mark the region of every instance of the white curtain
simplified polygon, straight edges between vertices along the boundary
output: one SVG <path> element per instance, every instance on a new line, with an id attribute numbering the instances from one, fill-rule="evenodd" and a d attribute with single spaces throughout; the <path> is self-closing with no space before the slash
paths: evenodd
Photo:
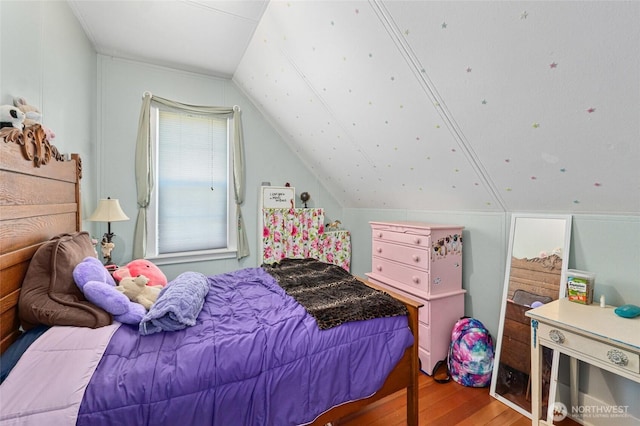
<path id="1" fill-rule="evenodd" d="M 135 228 L 133 252 L 134 259 L 144 258 L 146 253 L 147 221 L 147 212 L 154 183 L 154 174 L 151 159 L 150 116 L 150 107 L 153 102 L 185 111 L 226 116 L 233 114 L 234 129 L 233 156 L 234 160 L 233 167 L 235 201 L 237 205 L 237 260 L 249 256 L 249 247 L 240 207 L 244 201 L 245 185 L 244 179 L 245 173 L 241 111 L 238 106 L 230 107 L 200 106 L 185 104 L 155 96 L 148 92 L 144 92 L 140 116 L 137 140 L 135 164 L 136 172 L 137 201 L 139 210 Z"/>

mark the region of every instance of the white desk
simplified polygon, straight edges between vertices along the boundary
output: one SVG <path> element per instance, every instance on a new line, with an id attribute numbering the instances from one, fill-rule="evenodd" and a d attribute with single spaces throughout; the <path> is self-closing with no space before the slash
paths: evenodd
<path id="1" fill-rule="evenodd" d="M 601 308 L 599 304 L 583 305 L 563 299 L 559 299 L 532 310 L 527 311 L 525 315 L 531 318 L 532 336 L 531 351 L 532 410 L 532 425 L 552 424 L 552 416 L 546 421 L 540 420 L 542 404 L 541 397 L 541 370 L 542 346 L 557 350 L 572 357 L 571 365 L 572 375 L 572 405 L 577 401 L 577 359 L 640 383 L 640 317 L 629 319 L 618 317 L 614 312 L 614 307 L 608 306 Z M 555 395 L 550 395 L 549 407 L 553 407 Z"/>

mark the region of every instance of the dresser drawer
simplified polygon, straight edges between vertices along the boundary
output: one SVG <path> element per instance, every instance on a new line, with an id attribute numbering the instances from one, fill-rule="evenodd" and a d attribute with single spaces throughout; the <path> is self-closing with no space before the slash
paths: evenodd
<path id="1" fill-rule="evenodd" d="M 416 296 L 425 297 L 429 295 L 429 272 L 422 270 L 408 267 L 405 265 L 386 259 L 375 256 L 372 257 L 373 274 L 386 282 L 390 283 L 394 287 L 407 292 Z"/>
<path id="2" fill-rule="evenodd" d="M 387 288 L 390 291 L 424 304 L 420 307 L 418 313 L 418 318 L 419 322 L 428 325 L 430 322 L 430 303 L 424 303 L 424 299 L 416 296 L 402 289 L 379 280 L 380 276 L 376 276 L 375 274 L 366 274 L 369 280 L 383 288 Z"/>
<path id="3" fill-rule="evenodd" d="M 431 352 L 430 348 L 431 346 L 431 335 L 430 328 L 427 324 L 419 323 L 418 329 L 418 333 L 419 347 Z"/>
<path id="4" fill-rule="evenodd" d="M 431 356 L 430 352 L 420 347 L 418 349 L 418 353 L 420 364 L 420 369 L 424 372 L 429 375 L 433 375 L 433 369 L 437 361 Z"/>
<path id="5" fill-rule="evenodd" d="M 429 318 L 430 318 L 429 312 L 430 310 L 430 305 L 431 304 L 427 303 L 423 305 L 423 306 L 419 308 L 419 312 L 418 316 L 419 322 L 428 325 L 430 322 Z"/>
<path id="6" fill-rule="evenodd" d="M 437 361 L 433 356 L 431 350 L 431 342 L 430 327 L 423 324 L 419 324 L 418 331 L 418 337 L 419 343 L 418 348 L 418 352 L 420 363 L 420 367 L 426 374 L 432 375 L 434 366 Z"/>
<path id="7" fill-rule="evenodd" d="M 388 242 L 399 243 L 429 249 L 430 245 L 430 237 L 427 235 L 421 235 L 413 233 L 400 232 L 396 232 L 383 229 L 376 229 L 372 229 L 373 238 L 379 240 Z"/>
<path id="8" fill-rule="evenodd" d="M 378 257 L 396 261 L 412 267 L 429 270 L 429 253 L 427 249 L 416 246 L 407 246 L 375 240 L 372 243 L 372 255 Z"/>
<path id="9" fill-rule="evenodd" d="M 640 354 L 619 348 L 606 343 L 591 339 L 578 334 L 543 323 L 539 323 L 537 333 L 539 333 L 539 339 L 543 339 L 555 343 L 555 344 L 589 357 L 595 365 L 599 364 L 609 369 L 618 370 L 629 372 L 636 374 L 640 374 Z"/>

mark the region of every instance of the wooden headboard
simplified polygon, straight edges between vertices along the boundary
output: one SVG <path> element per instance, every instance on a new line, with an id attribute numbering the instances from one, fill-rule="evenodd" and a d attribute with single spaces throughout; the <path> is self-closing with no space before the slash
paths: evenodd
<path id="1" fill-rule="evenodd" d="M 0 352 L 4 352 L 19 335 L 18 301 L 21 286 L 31 258 L 40 245 L 54 236 L 62 233 L 79 231 L 81 227 L 80 192 L 81 160 L 78 154 L 72 154 L 68 160 L 47 140 L 44 132 L 38 124 L 24 129 L 4 128 L 0 130 Z"/>

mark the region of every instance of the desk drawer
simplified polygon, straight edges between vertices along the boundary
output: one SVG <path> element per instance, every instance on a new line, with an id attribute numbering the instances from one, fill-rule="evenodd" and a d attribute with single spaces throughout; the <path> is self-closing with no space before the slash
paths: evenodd
<path id="1" fill-rule="evenodd" d="M 590 339 L 578 334 L 545 324 L 539 323 L 538 331 L 540 339 L 554 342 L 557 345 L 570 349 L 594 360 L 594 364 L 603 366 L 636 374 L 640 374 L 640 354 L 616 347 L 607 343 Z"/>

